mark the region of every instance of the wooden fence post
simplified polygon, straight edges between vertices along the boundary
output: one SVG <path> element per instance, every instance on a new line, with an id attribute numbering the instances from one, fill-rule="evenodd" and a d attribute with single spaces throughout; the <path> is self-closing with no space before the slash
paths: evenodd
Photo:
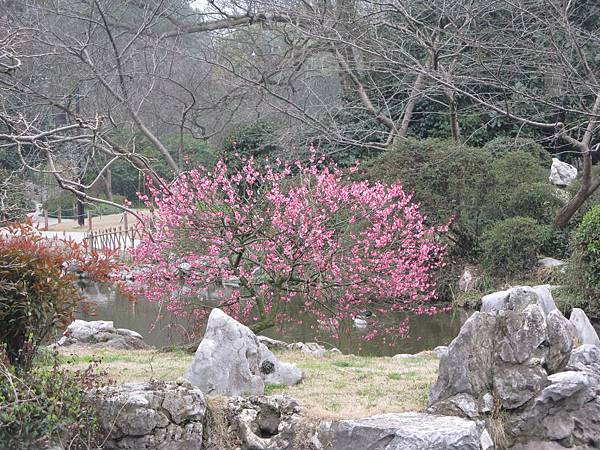
<path id="1" fill-rule="evenodd" d="M 48 231 L 48 209 L 46 208 L 45 207 L 43 211 L 44 219 L 44 231 Z"/>
<path id="2" fill-rule="evenodd" d="M 91 232 L 93 230 L 92 223 L 92 216 L 90 211 L 88 209 L 88 223 L 89 231 Z"/>
<path id="3" fill-rule="evenodd" d="M 61 211 L 61 207 L 62 206 L 58 205 L 58 222 L 60 225 L 62 217 L 60 216 L 62 216 Z"/>

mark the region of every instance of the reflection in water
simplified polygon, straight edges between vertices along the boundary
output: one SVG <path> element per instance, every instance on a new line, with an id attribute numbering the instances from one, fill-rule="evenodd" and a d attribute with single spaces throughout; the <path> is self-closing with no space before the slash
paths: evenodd
<path id="1" fill-rule="evenodd" d="M 462 324 L 469 315 L 466 311 L 458 309 L 432 316 L 419 316 L 409 313 L 389 313 L 387 317 L 377 318 L 390 326 L 399 324 L 408 316 L 410 325 L 409 336 L 395 341 L 392 345 L 388 344 L 389 337 L 381 336 L 369 341 L 362 338 L 366 331 L 351 327 L 337 340 L 333 340 L 331 336 L 320 328 L 312 316 L 303 317 L 302 310 L 294 311 L 294 319 L 302 319 L 302 324 L 287 324 L 280 328 L 273 328 L 265 331 L 263 335 L 289 342 L 319 342 L 328 347 L 337 347 L 344 353 L 349 353 L 374 356 L 389 356 L 399 353 L 414 353 L 425 350 L 429 350 L 439 345 L 447 345 L 458 333 Z M 189 342 L 192 328 L 189 322 L 182 318 L 175 317 L 159 305 L 143 300 L 132 302 L 108 286 L 89 286 L 84 292 L 90 306 L 79 313 L 79 318 L 86 320 L 113 320 L 117 328 L 126 328 L 139 332 L 148 344 L 159 347 L 168 345 L 185 344 Z"/>

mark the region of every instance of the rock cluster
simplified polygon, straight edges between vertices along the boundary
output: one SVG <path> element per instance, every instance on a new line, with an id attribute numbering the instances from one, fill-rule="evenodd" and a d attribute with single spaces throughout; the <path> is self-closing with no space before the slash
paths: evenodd
<path id="1" fill-rule="evenodd" d="M 484 297 L 481 310 L 466 321 L 459 334 L 448 347 L 435 348 L 440 360 L 439 376 L 431 391 L 427 413 L 390 413 L 359 419 L 314 423 L 308 422 L 295 399 L 284 396 L 261 397 L 266 383 L 298 383 L 303 375 L 295 366 L 278 361 L 267 347 L 292 348 L 317 354 L 326 351 L 317 344 L 289 344 L 254 335 L 249 329 L 217 309 L 211 313 L 206 332 L 185 379 L 178 383 L 150 382 L 98 389 L 94 393 L 99 412 L 99 422 L 107 437 L 105 448 L 136 450 L 140 449 L 177 450 L 217 448 L 223 436 L 245 450 L 360 450 L 365 449 L 400 450 L 489 450 L 496 448 L 492 439 L 501 437 L 512 450 L 555 450 L 565 448 L 594 448 L 600 446 L 600 349 L 598 336 L 583 311 L 574 309 L 569 321 L 555 307 L 549 286 L 520 286 Z M 232 395 L 220 408 L 207 413 L 206 392 Z M 93 325 L 94 334 L 86 327 L 75 327 L 82 338 L 110 330 L 112 322 Z"/>
<path id="2" fill-rule="evenodd" d="M 150 347 L 145 344 L 141 335 L 134 331 L 122 328 L 115 328 L 113 321 L 86 321 L 77 319 L 69 325 L 61 338 L 54 345 L 58 347 L 62 347 L 74 345 L 81 345 L 95 347 L 105 347 L 117 349 L 144 349 Z"/>
<path id="3" fill-rule="evenodd" d="M 428 411 L 437 414 L 452 414 L 473 419 L 488 418 L 502 411 L 504 431 L 511 444 L 522 445 L 535 441 L 544 445 L 600 445 L 600 348 L 594 345 L 586 345 L 573 349 L 574 345 L 583 342 L 583 335 L 587 341 L 594 341 L 595 332 L 582 311 L 573 313 L 571 320 L 566 319 L 556 308 L 549 289 L 543 286 L 531 287 L 522 286 L 487 296 L 482 299 L 482 310 L 469 318 L 441 358 L 438 378 L 430 393 Z"/>
<path id="4" fill-rule="evenodd" d="M 282 341 L 269 338 L 268 337 L 258 335 L 258 340 L 268 348 L 271 349 L 298 350 L 304 353 L 319 357 L 331 353 L 341 354 L 340 350 L 336 348 L 328 349 L 321 345 L 315 342 L 297 342 L 288 344 L 288 343 Z"/>
<path id="5" fill-rule="evenodd" d="M 227 315 L 216 307 L 211 313 L 208 320 L 206 332 L 196 352 L 193 360 L 185 376 L 193 385 L 198 387 L 206 394 L 241 395 L 263 395 L 265 384 L 283 384 L 292 385 L 302 381 L 302 371 L 292 364 L 279 361 L 267 347 L 259 341 L 256 335 L 248 328 Z"/>
<path id="6" fill-rule="evenodd" d="M 202 392 L 190 385 L 159 382 L 144 382 L 127 384 L 102 388 L 91 393 L 97 406 L 100 430 L 108 437 L 102 447 L 107 449 L 138 450 L 186 450 L 199 449 L 202 443 L 206 410 L 206 403 Z"/>

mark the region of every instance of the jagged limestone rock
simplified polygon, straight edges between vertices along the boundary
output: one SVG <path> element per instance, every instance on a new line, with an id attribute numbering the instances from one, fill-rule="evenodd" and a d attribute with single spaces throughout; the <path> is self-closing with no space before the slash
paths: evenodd
<path id="1" fill-rule="evenodd" d="M 292 364 L 279 361 L 267 347 L 261 343 L 255 334 L 248 328 L 227 315 L 215 307 L 209 317 L 205 334 L 185 375 L 188 380 L 207 394 L 238 395 L 263 395 L 265 384 L 283 384 L 292 385 L 302 381 L 302 371 Z"/>

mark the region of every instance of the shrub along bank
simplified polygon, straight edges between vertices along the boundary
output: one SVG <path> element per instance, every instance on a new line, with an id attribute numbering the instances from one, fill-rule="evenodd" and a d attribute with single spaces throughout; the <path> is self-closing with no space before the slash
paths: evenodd
<path id="1" fill-rule="evenodd" d="M 445 140 L 430 139 L 424 140 L 408 139 L 397 143 L 394 147 L 366 163 L 361 175 L 364 179 L 379 179 L 386 182 L 401 181 L 407 191 L 412 192 L 430 222 L 436 224 L 452 221 L 448 238 L 449 251 L 447 264 L 440 274 L 439 296 L 443 299 L 452 298 L 460 302 L 465 302 L 465 294 L 457 293 L 456 284 L 465 266 L 470 265 L 479 267 L 481 273 L 480 292 L 466 294 L 477 301 L 482 294 L 518 281 L 540 281 L 540 275 L 537 271 L 537 261 L 540 257 L 567 258 L 571 252 L 570 237 L 580 218 L 575 218 L 569 229 L 559 230 L 552 224 L 555 213 L 569 197 L 570 190 L 561 189 L 549 184 L 548 179 L 552 158 L 544 148 L 532 141 L 521 139 L 497 139 L 482 147 L 472 147 Z"/>

